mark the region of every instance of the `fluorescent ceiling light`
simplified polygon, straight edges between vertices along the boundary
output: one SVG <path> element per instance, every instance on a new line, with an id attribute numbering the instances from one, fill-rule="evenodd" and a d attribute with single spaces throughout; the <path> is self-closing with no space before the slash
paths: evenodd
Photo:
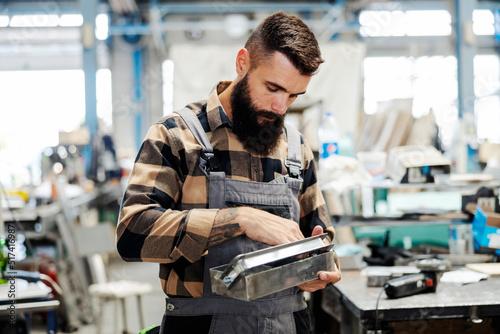
<path id="1" fill-rule="evenodd" d="M 9 16 L 5 15 L 0 15 L 0 27 L 7 27 L 9 24 Z"/>
<path id="2" fill-rule="evenodd" d="M 495 35 L 495 29 L 494 25 L 495 23 L 495 19 L 493 13 L 489 10 L 473 10 L 473 30 L 474 34 L 479 35 Z"/>
<path id="3" fill-rule="evenodd" d="M 247 34 L 249 28 L 249 24 L 248 19 L 245 15 L 239 14 L 230 14 L 225 17 L 224 23 L 225 31 L 230 38 L 237 39 L 242 37 Z"/>
<path id="4" fill-rule="evenodd" d="M 96 28 L 95 32 L 97 40 L 105 40 L 108 38 L 109 28 L 109 18 L 107 14 L 98 14 L 96 18 Z"/>
<path id="5" fill-rule="evenodd" d="M 445 36 L 450 35 L 452 30 L 451 23 L 451 16 L 449 12 L 445 10 L 409 10 L 405 12 L 398 10 L 392 11 L 363 11 L 360 13 L 359 20 L 361 26 L 360 31 L 361 36 L 368 37 L 405 36 Z"/>
<path id="6" fill-rule="evenodd" d="M 60 16 L 59 21 L 59 25 L 65 27 L 75 27 L 82 26 L 83 22 L 83 16 L 80 14 L 64 14 Z"/>
<path id="7" fill-rule="evenodd" d="M 59 15 L 49 15 L 14 15 L 10 22 L 10 27 L 56 27 L 59 22 Z"/>
<path id="8" fill-rule="evenodd" d="M 406 32 L 408 36 L 444 36 L 451 35 L 452 30 L 451 23 L 451 14 L 446 10 L 410 10 L 406 12 L 407 28 Z"/>

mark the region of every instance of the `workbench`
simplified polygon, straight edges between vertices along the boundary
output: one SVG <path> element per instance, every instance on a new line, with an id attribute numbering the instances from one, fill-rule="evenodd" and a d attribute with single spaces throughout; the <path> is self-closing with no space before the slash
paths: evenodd
<path id="1" fill-rule="evenodd" d="M 2 215 L 5 221 L 5 227 L 13 229 L 13 235 L 22 234 L 28 240 L 33 241 L 37 240 L 44 246 L 49 245 L 54 254 L 52 260 L 56 263 L 58 282 L 64 292 L 61 302 L 64 306 L 64 311 L 60 320 L 68 328 L 78 327 L 79 323 L 87 323 L 92 321 L 94 316 L 90 296 L 88 292 L 88 286 L 92 283 L 89 279 L 90 275 L 86 266 L 84 256 L 80 255 L 75 246 L 75 236 L 78 227 L 87 224 L 85 216 L 90 209 L 106 208 L 110 206 L 118 208 L 118 199 L 122 196 L 123 191 L 120 185 L 106 184 L 95 188 L 92 192 L 86 192 L 68 199 L 63 190 L 59 192 L 59 198 L 48 204 L 18 208 L 10 210 L 3 209 Z M 23 304 L 19 303 L 19 309 L 30 311 L 38 310 L 45 307 L 58 308 L 60 302 L 51 300 L 37 300 L 33 303 Z M 33 263 L 37 271 L 36 265 L 38 258 L 34 257 Z M 4 306 L 0 305 L 0 313 L 6 310 Z M 32 254 L 36 255 L 37 249 L 30 249 Z M 16 258 L 16 269 L 21 266 Z M 94 220 L 87 223 L 98 223 Z M 23 269 L 34 270 L 30 267 Z"/>
<path id="2" fill-rule="evenodd" d="M 28 283 L 21 279 L 16 282 L 15 299 L 10 298 L 8 292 L 12 287 L 10 282 L 0 285 L 0 331 L 8 328 L 24 333 L 23 328 L 23 322 L 18 323 L 17 318 L 23 314 L 26 322 L 28 333 L 30 332 L 30 317 L 33 312 L 47 311 L 47 334 L 53 334 L 57 333 L 57 316 L 56 311 L 60 305 L 60 301 L 52 298 L 51 289 L 42 283 Z"/>
<path id="3" fill-rule="evenodd" d="M 10 210 L 6 208 L 2 208 L 2 217 L 6 224 L 10 223 L 19 222 L 22 226 L 22 230 L 17 231 L 23 233 L 27 238 L 34 239 L 42 238 L 52 231 L 57 228 L 56 219 L 57 215 L 62 214 L 64 210 L 73 211 L 88 207 L 105 207 L 111 203 L 115 203 L 122 197 L 123 189 L 117 185 L 106 184 L 96 188 L 92 191 L 84 193 L 74 198 L 67 198 L 64 202 L 60 200 L 55 200 L 48 204 L 38 205 L 33 206 L 29 205 L 25 207 Z M 71 212 L 69 215 L 74 216 L 79 214 Z"/>
<path id="4" fill-rule="evenodd" d="M 374 333 L 376 314 L 378 314 L 378 329 L 387 329 L 382 333 L 446 333 L 453 328 L 453 333 L 464 332 L 463 326 L 468 326 L 467 333 L 497 333 L 500 328 L 500 277 L 493 277 L 476 283 L 459 286 L 438 284 L 436 293 L 419 294 L 397 299 L 388 299 L 382 287 L 367 287 L 367 278 L 361 275 L 359 270 L 349 271 L 342 271 L 342 280 L 324 291 L 322 305 L 325 312 L 337 318 L 340 323 L 340 329 L 342 334 L 363 333 Z M 447 322 L 446 326 L 436 324 L 438 319 L 455 319 L 457 323 Z M 380 295 L 377 313 L 376 309 L 377 299 Z"/>

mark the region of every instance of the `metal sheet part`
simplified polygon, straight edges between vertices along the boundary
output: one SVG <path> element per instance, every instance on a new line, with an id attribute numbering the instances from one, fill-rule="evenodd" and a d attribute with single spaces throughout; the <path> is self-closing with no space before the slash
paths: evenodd
<path id="1" fill-rule="evenodd" d="M 331 250 L 333 246 L 330 242 L 326 234 L 309 238 L 283 245 L 276 246 L 257 251 L 239 255 L 232 260 L 229 264 L 211 268 L 210 273 L 213 293 L 246 301 L 252 300 L 308 282 L 317 278 L 317 273 L 324 270 L 329 271 L 334 270 L 334 256 Z"/>

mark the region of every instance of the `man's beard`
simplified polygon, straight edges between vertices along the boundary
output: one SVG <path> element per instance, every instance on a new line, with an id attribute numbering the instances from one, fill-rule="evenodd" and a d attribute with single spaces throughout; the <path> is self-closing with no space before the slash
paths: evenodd
<path id="1" fill-rule="evenodd" d="M 230 98 L 232 113 L 233 131 L 241 141 L 246 149 L 251 152 L 266 156 L 275 150 L 277 146 L 283 130 L 284 124 L 284 116 L 267 110 L 259 110 L 255 105 L 251 99 L 247 76 L 245 76 L 240 82 L 236 83 Z M 273 120 L 271 121 L 263 120 L 260 124 L 258 120 L 259 116 Z"/>

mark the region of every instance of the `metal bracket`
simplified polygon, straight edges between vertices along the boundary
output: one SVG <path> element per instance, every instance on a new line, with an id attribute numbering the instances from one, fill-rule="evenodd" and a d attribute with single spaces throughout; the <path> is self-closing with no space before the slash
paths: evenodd
<path id="1" fill-rule="evenodd" d="M 289 177 L 295 178 L 296 179 L 300 181 L 304 181 L 303 180 L 301 176 L 301 172 L 303 171 L 303 165 L 301 162 L 300 164 L 293 161 L 291 161 L 287 158 L 285 158 L 285 165 L 288 169 L 289 173 Z"/>
<path id="2" fill-rule="evenodd" d="M 221 170 L 219 161 L 212 151 L 208 151 L 202 150 L 201 153 L 201 159 L 207 163 L 204 164 L 205 172 L 217 171 Z"/>

